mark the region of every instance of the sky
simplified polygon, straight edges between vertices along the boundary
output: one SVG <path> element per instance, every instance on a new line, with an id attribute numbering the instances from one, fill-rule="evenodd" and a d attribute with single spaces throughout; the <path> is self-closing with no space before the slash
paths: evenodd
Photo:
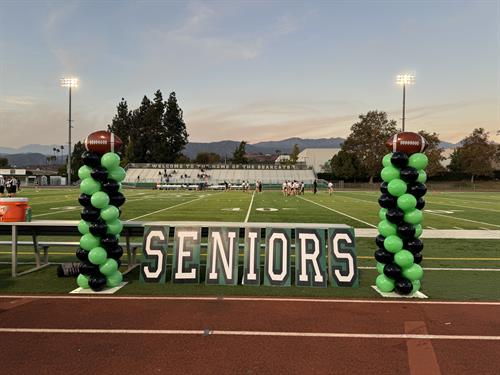
<path id="1" fill-rule="evenodd" d="M 400 123 L 403 89 L 395 83 L 399 73 L 415 73 L 415 84 L 407 88 L 406 106 L 407 110 L 406 130 L 437 132 L 444 141 L 457 142 L 478 127 L 484 127 L 496 142 L 500 140 L 500 63 L 500 0 L 450 1 L 89 1 L 0 0 L 0 146 L 17 147 L 27 144 L 62 144 L 68 140 L 68 90 L 59 86 L 62 76 L 77 76 L 81 82 L 72 94 L 73 141 L 83 140 L 89 132 L 107 128 L 122 97 L 126 99 L 130 109 L 138 107 L 144 94 L 151 98 L 158 88 L 166 96 L 175 90 L 192 142 L 204 142 L 229 139 L 255 142 L 293 137 L 312 138 L 346 137 L 359 115 L 371 110 L 383 110 Z"/>

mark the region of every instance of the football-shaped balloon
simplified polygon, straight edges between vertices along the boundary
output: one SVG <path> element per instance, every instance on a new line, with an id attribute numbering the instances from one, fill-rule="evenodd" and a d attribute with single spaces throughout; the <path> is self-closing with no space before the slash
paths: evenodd
<path id="1" fill-rule="evenodd" d="M 386 145 L 389 151 L 396 152 L 401 152 L 406 153 L 410 155 L 416 153 L 423 152 L 427 148 L 428 144 L 426 140 L 419 134 L 412 132 L 401 132 L 396 134 L 392 137 L 387 140 Z"/>
<path id="2" fill-rule="evenodd" d="M 122 140 L 117 136 L 113 133 L 106 131 L 96 131 L 87 136 L 84 142 L 86 150 L 100 154 L 104 154 L 108 152 L 118 152 L 122 145 Z"/>

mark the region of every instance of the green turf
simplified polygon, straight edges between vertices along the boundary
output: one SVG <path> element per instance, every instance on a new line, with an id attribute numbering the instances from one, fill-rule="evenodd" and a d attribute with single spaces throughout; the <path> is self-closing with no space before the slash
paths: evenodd
<path id="1" fill-rule="evenodd" d="M 332 223 L 346 224 L 359 228 L 375 227 L 378 222 L 378 192 L 350 191 L 337 191 L 330 197 L 324 190 L 315 195 L 309 192 L 300 197 L 283 197 L 279 191 L 265 191 L 260 194 L 237 192 L 160 191 L 141 189 L 126 189 L 125 193 L 127 198 L 122 215 L 122 220 L 161 221 L 231 221 L 242 222 L 246 219 L 251 222 Z M 425 197 L 427 203 L 424 214 L 424 228 L 449 229 L 500 229 L 500 193 L 494 192 L 480 193 L 430 193 Z M 147 285 L 139 283 L 137 273 L 132 273 L 128 278 L 130 284 L 119 293 L 130 294 L 155 294 L 186 295 L 213 294 L 375 297 L 375 293 L 370 287 L 374 282 L 376 271 L 371 269 L 361 269 L 360 288 L 283 288 L 238 286 L 234 287 L 195 285 Z M 472 268 L 500 268 L 500 239 L 494 240 L 425 239 L 423 267 Z M 460 271 L 426 271 L 422 290 L 433 298 L 446 299 L 499 300 L 500 272 Z M 77 189 L 59 189 L 23 190 L 19 196 L 29 197 L 34 220 L 78 220 L 80 209 L 77 200 L 79 194 Z M 55 277 L 55 268 L 51 267 L 16 279 L 10 279 L 10 264 L 0 264 L 0 293 L 66 293 L 74 287 L 74 279 L 60 279 Z M 357 238 L 358 266 L 373 267 L 374 239 Z M 58 248 L 50 250 L 50 261 L 55 262 L 75 261 L 74 248 Z M 19 262 L 34 262 L 31 247 L 20 247 Z M 10 249 L 6 246 L 0 246 L 0 262 L 10 262 Z M 39 240 L 66 240 L 77 241 L 78 237 L 70 238 L 43 237 Z M 31 266 L 20 264 L 19 271 Z M 10 240 L 6 235 L 0 240 Z M 142 242 L 140 238 L 132 241 Z"/>

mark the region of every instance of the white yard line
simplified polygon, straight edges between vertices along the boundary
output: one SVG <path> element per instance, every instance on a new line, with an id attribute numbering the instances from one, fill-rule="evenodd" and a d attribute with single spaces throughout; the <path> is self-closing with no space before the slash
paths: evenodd
<path id="1" fill-rule="evenodd" d="M 189 203 L 199 200 L 204 198 L 205 196 L 197 198 L 196 198 L 192 200 L 180 203 L 173 206 L 171 206 L 155 211 L 127 220 L 126 219 L 127 222 L 130 221 L 136 220 L 140 218 L 146 217 L 154 214 L 172 209 Z"/>
<path id="2" fill-rule="evenodd" d="M 347 214 L 331 208 L 327 206 L 323 205 L 313 201 L 299 196 L 299 198 L 306 201 L 314 204 L 331 211 L 335 212 L 339 214 L 347 217 L 367 225 L 373 228 L 377 228 L 376 226 L 372 224 L 362 220 L 354 217 Z"/>
<path id="3" fill-rule="evenodd" d="M 467 219 L 462 218 L 454 216 L 440 214 L 424 210 L 424 214 L 428 214 L 433 215 L 444 217 L 451 219 L 460 220 L 480 224 L 492 226 L 500 228 L 500 225 L 487 223 L 488 222 L 483 222 Z"/>
<path id="4" fill-rule="evenodd" d="M 500 272 L 500 268 L 453 268 L 433 267 L 424 267 L 426 268 L 422 268 L 426 271 L 470 271 L 489 272 Z M 359 269 L 367 269 L 365 270 L 372 269 L 376 269 L 376 267 L 370 267 L 358 266 Z"/>
<path id="5" fill-rule="evenodd" d="M 299 332 L 277 331 L 246 331 L 216 330 L 178 330 L 156 329 L 67 329 L 45 328 L 0 328 L 0 333 L 34 333 L 45 334 L 49 333 L 56 334 L 96 334 L 101 335 L 106 334 L 110 335 L 121 334 L 129 335 L 133 334 L 148 335 L 188 335 L 211 336 L 217 335 L 226 336 L 252 336 L 275 337 L 296 337 L 319 338 L 345 338 L 368 339 L 400 339 L 437 340 L 456 340 L 479 341 L 500 341 L 500 336 L 486 335 L 448 335 L 426 334 L 410 334 L 360 333 L 317 332 Z"/>
<path id="6" fill-rule="evenodd" d="M 486 211 L 495 212 L 500 212 L 500 210 L 491 209 L 476 207 L 467 206 L 463 205 L 452 204 L 446 203 L 441 203 L 435 202 L 431 200 L 426 200 L 426 202 L 431 204 L 436 205 L 448 206 L 465 208 L 470 209 Z"/>
<path id="7" fill-rule="evenodd" d="M 255 190 L 252 194 L 251 200 L 248 209 L 244 222 L 247 223 L 250 215 L 253 202 L 255 194 Z"/>
<path id="8" fill-rule="evenodd" d="M 463 228 L 454 226 L 453 228 L 459 230 L 463 230 Z"/>
<path id="9" fill-rule="evenodd" d="M 438 229 L 430 226 L 425 227 L 432 230 L 435 230 Z"/>

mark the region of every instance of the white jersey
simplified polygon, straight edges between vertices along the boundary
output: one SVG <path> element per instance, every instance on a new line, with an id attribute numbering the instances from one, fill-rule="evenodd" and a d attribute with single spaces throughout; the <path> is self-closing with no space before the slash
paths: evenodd
<path id="1" fill-rule="evenodd" d="M 287 186 L 287 184 L 288 183 L 284 182 L 282 184 L 282 189 L 285 190 Z"/>
<path id="2" fill-rule="evenodd" d="M 331 189 L 333 188 L 333 183 L 331 182 L 328 183 L 328 188 Z"/>
<path id="3" fill-rule="evenodd" d="M 5 181 L 3 175 L 0 175 L 0 186 L 5 186 Z"/>

